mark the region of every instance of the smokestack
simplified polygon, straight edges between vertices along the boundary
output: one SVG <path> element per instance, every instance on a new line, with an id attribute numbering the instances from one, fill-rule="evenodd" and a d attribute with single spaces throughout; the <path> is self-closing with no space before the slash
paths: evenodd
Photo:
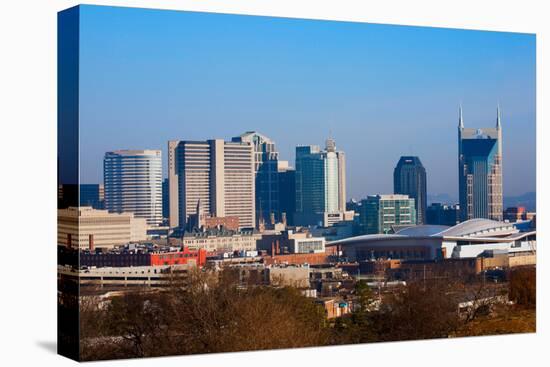
<path id="1" fill-rule="evenodd" d="M 281 212 L 281 221 L 286 228 L 287 223 L 287 219 L 286 214 L 284 211 L 282 214 Z"/>
<path id="2" fill-rule="evenodd" d="M 270 214 L 270 221 L 272 225 L 275 225 L 275 215 L 272 211 Z"/>
<path id="3" fill-rule="evenodd" d="M 89 250 L 92 251 L 94 250 L 94 236 L 95 235 L 91 234 L 89 236 Z"/>

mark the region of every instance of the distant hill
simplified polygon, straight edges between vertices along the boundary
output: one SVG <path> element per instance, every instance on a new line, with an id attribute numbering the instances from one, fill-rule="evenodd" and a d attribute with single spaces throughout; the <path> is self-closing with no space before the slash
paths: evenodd
<path id="1" fill-rule="evenodd" d="M 455 198 L 448 194 L 444 193 L 439 193 L 441 194 L 428 194 L 427 196 L 428 206 L 432 203 L 450 204 L 454 204 L 458 203 L 458 198 Z"/>
<path id="2" fill-rule="evenodd" d="M 518 196 L 505 196 L 503 199 L 503 203 L 504 209 L 509 207 L 520 206 L 524 206 L 529 211 L 536 211 L 536 192 L 528 192 Z M 453 204 L 458 203 L 458 199 L 448 194 L 444 193 L 438 194 L 428 194 L 427 196 L 428 206 L 432 203 Z"/>

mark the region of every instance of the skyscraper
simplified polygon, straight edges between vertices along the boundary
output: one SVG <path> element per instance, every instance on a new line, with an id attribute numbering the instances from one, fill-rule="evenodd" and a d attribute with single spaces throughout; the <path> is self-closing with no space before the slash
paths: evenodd
<path id="1" fill-rule="evenodd" d="M 105 153 L 104 160 L 104 186 L 105 208 L 110 212 L 118 213 L 131 212 L 138 218 L 145 218 L 149 226 L 162 224 L 162 162 L 160 150 L 119 150 Z"/>
<path id="2" fill-rule="evenodd" d="M 253 146 L 254 150 L 255 189 L 256 203 L 256 219 L 258 222 L 261 218 L 267 221 L 273 214 L 277 220 L 280 220 L 279 199 L 278 165 L 279 153 L 276 151 L 275 144 L 271 139 L 255 131 L 250 131 L 232 139 L 233 142 L 248 142 Z"/>
<path id="3" fill-rule="evenodd" d="M 336 150 L 335 140 L 328 138 L 325 150 L 321 150 L 319 146 L 296 146 L 296 205 L 295 224 L 300 225 L 318 224 L 320 216 L 331 215 L 345 212 L 346 179 L 345 174 L 345 157 L 343 152 Z"/>
<path id="4" fill-rule="evenodd" d="M 427 184 L 426 171 L 418 157 L 414 156 L 402 156 L 394 170 L 394 193 L 407 195 L 415 200 L 416 218 L 417 224 L 425 224 L 426 220 L 427 194 Z"/>
<path id="5" fill-rule="evenodd" d="M 249 142 L 227 142 L 217 139 L 205 141 L 168 141 L 168 150 L 169 224 L 171 228 L 185 228 L 190 215 L 196 214 L 197 207 L 199 200 L 206 215 L 221 217 L 233 216 L 238 217 L 240 227 L 255 227 L 255 207 L 254 148 Z"/>
<path id="6" fill-rule="evenodd" d="M 294 225 L 294 216 L 296 205 L 296 179 L 295 170 L 289 167 L 287 161 L 279 161 L 278 175 L 279 183 L 279 208 L 281 215 L 280 221 L 290 225 Z"/>
<path id="7" fill-rule="evenodd" d="M 462 221 L 474 218 L 486 218 L 496 220 L 502 220 L 503 215 L 502 178 L 502 132 L 500 114 L 500 108 L 497 107 L 496 127 L 492 128 L 465 128 L 463 120 L 462 107 L 459 108 L 458 143 L 459 183 L 460 219 Z"/>
<path id="8" fill-rule="evenodd" d="M 168 178 L 164 178 L 162 182 L 162 213 L 163 219 L 164 219 L 168 218 L 169 214 L 169 187 Z"/>

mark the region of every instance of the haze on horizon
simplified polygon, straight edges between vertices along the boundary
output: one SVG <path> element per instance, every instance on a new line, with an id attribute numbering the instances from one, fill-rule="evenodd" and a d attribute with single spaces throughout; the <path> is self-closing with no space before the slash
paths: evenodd
<path id="1" fill-rule="evenodd" d="M 82 6 L 80 37 L 80 155 L 82 183 L 102 183 L 102 160 L 105 152 L 120 149 L 162 149 L 165 166 L 167 140 L 229 139 L 246 131 L 255 130 L 273 139 L 282 158 L 294 166 L 294 150 L 297 145 L 323 145 L 330 134 L 335 140 L 338 148 L 346 153 L 348 198 L 362 198 L 368 194 L 391 193 L 393 189 L 393 170 L 401 155 L 418 155 L 428 172 L 428 194 L 446 194 L 457 198 L 457 139 L 458 105 L 463 104 L 465 127 L 493 127 L 496 120 L 496 105 L 500 103 L 503 129 L 503 187 L 505 196 L 514 196 L 535 190 L 535 79 L 535 36 L 527 34 L 443 29 L 357 23 L 92 6 Z"/>

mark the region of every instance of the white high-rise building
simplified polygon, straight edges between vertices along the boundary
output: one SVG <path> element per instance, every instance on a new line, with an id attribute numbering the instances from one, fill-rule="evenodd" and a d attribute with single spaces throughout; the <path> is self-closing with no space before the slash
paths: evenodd
<path id="1" fill-rule="evenodd" d="M 131 212 L 138 218 L 145 218 L 149 226 L 155 226 L 162 223 L 162 159 L 160 150 L 120 150 L 106 153 L 104 159 L 104 187 L 105 207 L 109 212 L 116 213 Z"/>
<path id="2" fill-rule="evenodd" d="M 168 152 L 169 206 L 169 224 L 171 228 L 185 228 L 190 215 L 196 214 L 197 204 L 200 199 L 202 209 L 209 215 L 215 217 L 222 217 L 235 216 L 239 218 L 239 227 L 255 227 L 255 189 L 254 148 L 249 142 L 226 142 L 220 139 L 204 141 L 168 141 Z"/>
<path id="3" fill-rule="evenodd" d="M 300 146 L 296 148 L 296 206 L 295 223 L 301 225 L 309 225 L 320 224 L 327 225 L 342 220 L 346 211 L 346 180 L 345 157 L 344 152 L 336 150 L 336 145 L 334 140 L 330 138 L 326 140 L 326 147 L 324 151 L 318 146 Z"/>

